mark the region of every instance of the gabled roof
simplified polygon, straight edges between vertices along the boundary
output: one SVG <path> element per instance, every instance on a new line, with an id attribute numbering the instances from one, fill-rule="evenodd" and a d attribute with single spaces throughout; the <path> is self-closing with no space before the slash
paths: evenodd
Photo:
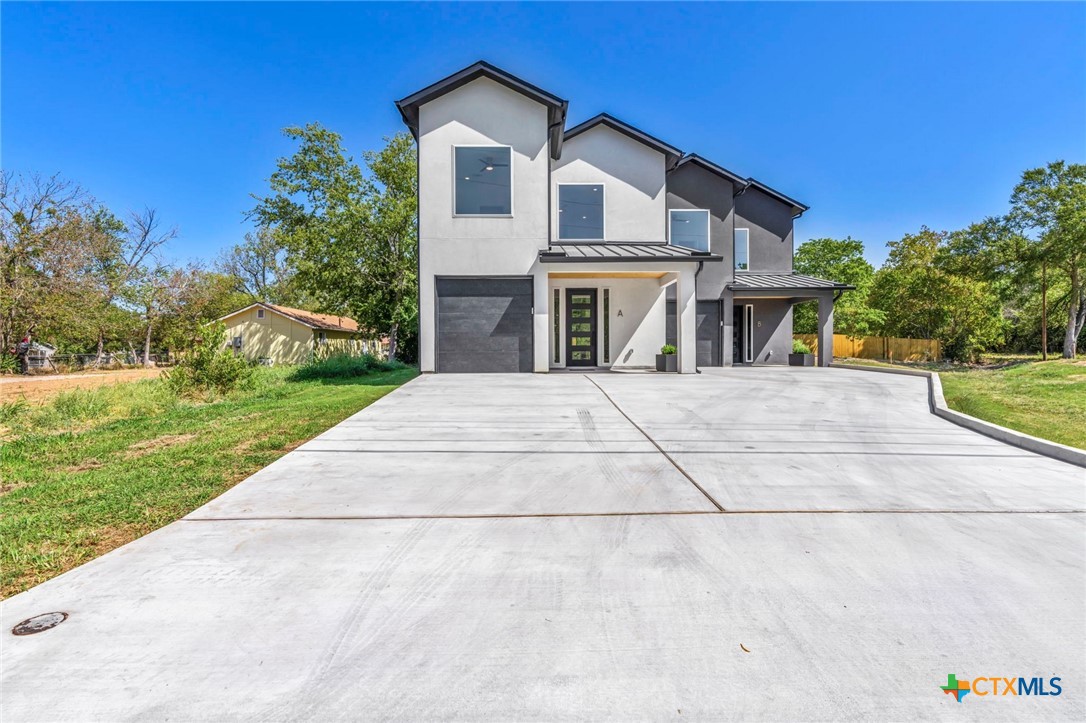
<path id="1" fill-rule="evenodd" d="M 746 185 L 749 179 L 744 178 L 696 154 L 688 154 L 679 160 L 676 166 L 678 168 L 688 164 L 695 165 L 704 169 L 729 181 L 738 186 L 742 187 Z"/>
<path id="2" fill-rule="evenodd" d="M 855 290 L 855 286 L 795 273 L 780 273 L 770 274 L 737 272 L 734 281 L 725 285 L 728 290 L 790 291 L 801 290 Z"/>
<path id="3" fill-rule="evenodd" d="M 313 329 L 350 332 L 359 332 L 359 327 L 357 322 L 349 317 L 317 313 L 285 306 L 257 302 L 248 306 L 230 313 L 220 318 L 221 321 L 256 307 L 260 307 L 269 310 Z"/>
<path id="4" fill-rule="evenodd" d="M 749 188 L 753 188 L 783 203 L 792 207 L 794 217 L 808 211 L 810 207 L 752 178 L 745 178 L 696 154 L 690 154 L 683 157 L 676 165 L 676 169 L 687 164 L 696 165 L 729 181 L 737 187 L 735 195 L 743 195 Z"/>
<path id="5" fill-rule="evenodd" d="M 800 215 L 809 209 L 810 207 L 752 178 L 749 179 L 749 187 L 752 187 L 771 197 L 784 203 L 792 206 L 794 216 Z"/>
<path id="6" fill-rule="evenodd" d="M 541 250 L 539 256 L 540 263 L 618 262 L 635 261 L 723 261 L 721 256 L 662 243 L 616 243 L 611 242 L 591 244 L 554 244 L 549 249 Z"/>
<path id="7" fill-rule="evenodd" d="M 566 131 L 563 138 L 567 141 L 600 125 L 608 127 L 665 155 L 667 159 L 666 166 L 669 171 L 683 155 L 681 150 L 654 137 L 606 113 L 602 113 Z"/>
<path id="8" fill-rule="evenodd" d="M 560 155 L 568 102 L 485 61 L 479 61 L 396 102 L 402 118 L 417 141 L 419 130 L 419 107 L 424 104 L 480 78 L 487 78 L 546 106 L 548 110 L 548 121 L 552 158 L 557 159 Z"/>

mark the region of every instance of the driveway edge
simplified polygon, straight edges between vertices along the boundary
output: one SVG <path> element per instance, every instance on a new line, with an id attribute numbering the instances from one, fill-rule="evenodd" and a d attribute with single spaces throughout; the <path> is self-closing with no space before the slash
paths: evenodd
<path id="1" fill-rule="evenodd" d="M 958 425 L 1008 444 L 1071 464 L 1086 468 L 1086 451 L 1026 434 L 950 409 L 946 403 L 938 373 L 924 370 L 896 369 L 857 365 L 831 363 L 830 368 L 924 377 L 928 379 L 929 410 L 935 415 Z"/>

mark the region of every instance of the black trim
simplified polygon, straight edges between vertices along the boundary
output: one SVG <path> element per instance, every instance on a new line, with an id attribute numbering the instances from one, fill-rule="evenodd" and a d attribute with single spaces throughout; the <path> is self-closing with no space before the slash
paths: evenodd
<path id="1" fill-rule="evenodd" d="M 563 139 L 567 141 L 599 125 L 604 125 L 667 156 L 666 168 L 670 171 L 676 165 L 683 154 L 681 150 L 654 137 L 606 113 L 602 113 L 566 131 Z"/>
<path id="2" fill-rule="evenodd" d="M 566 367 L 596 367 L 599 355 L 599 334 L 600 328 L 599 321 L 600 313 L 598 288 L 567 288 L 565 296 L 566 326 Z M 587 349 L 591 356 L 589 360 L 573 360 L 573 351 L 585 351 L 584 347 L 574 348 L 572 341 L 573 337 L 586 337 L 592 339 Z M 587 309 L 591 312 L 589 317 L 573 317 L 574 308 L 581 309 Z M 575 332 L 572 325 L 586 323 L 591 325 L 590 331 Z M 574 296 L 589 296 L 592 301 L 582 304 L 574 304 L 572 300 Z"/>
<path id="3" fill-rule="evenodd" d="M 560 157 L 563 138 L 562 130 L 564 126 L 568 107 L 567 101 L 484 61 L 479 61 L 396 102 L 399 113 L 417 141 L 419 133 L 419 107 L 424 104 L 480 78 L 487 78 L 548 107 L 548 125 L 551 143 L 551 157 L 556 160 Z"/>

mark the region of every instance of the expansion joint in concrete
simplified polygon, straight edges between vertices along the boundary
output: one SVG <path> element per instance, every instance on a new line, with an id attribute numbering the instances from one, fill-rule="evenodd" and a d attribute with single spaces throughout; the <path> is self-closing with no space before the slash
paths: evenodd
<path id="1" fill-rule="evenodd" d="M 644 436 L 677 471 L 681 474 L 711 502 L 721 513 L 726 509 L 714 498 L 667 452 L 639 425 L 626 413 L 604 389 L 588 375 L 584 375 L 585 379 L 595 386 L 620 414 Z"/>

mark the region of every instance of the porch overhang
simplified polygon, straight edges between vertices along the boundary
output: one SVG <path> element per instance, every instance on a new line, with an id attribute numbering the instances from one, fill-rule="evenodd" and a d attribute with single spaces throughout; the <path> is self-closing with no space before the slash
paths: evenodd
<path id="1" fill-rule="evenodd" d="M 649 243 L 601 243 L 597 244 L 558 244 L 539 251 L 539 262 L 549 264 L 575 263 L 600 263 L 621 264 L 628 263 L 719 262 L 723 260 L 722 256 L 665 244 Z"/>
<path id="2" fill-rule="evenodd" d="M 827 293 L 839 294 L 844 291 L 855 290 L 856 286 L 794 273 L 760 274 L 744 273 L 736 273 L 735 280 L 725 285 L 726 289 L 732 292 L 735 297 L 752 298 L 790 298 L 796 300 L 809 300 Z"/>

